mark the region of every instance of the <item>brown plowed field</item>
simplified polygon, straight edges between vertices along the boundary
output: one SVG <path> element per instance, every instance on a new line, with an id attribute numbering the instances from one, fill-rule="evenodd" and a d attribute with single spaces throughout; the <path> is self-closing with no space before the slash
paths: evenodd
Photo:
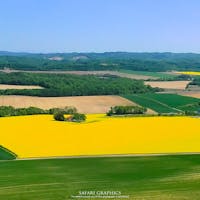
<path id="1" fill-rule="evenodd" d="M 157 87 L 165 89 L 175 89 L 184 90 L 186 87 L 190 82 L 191 81 L 145 81 L 146 86 L 147 85 L 150 85 L 152 87 Z"/>
<path id="2" fill-rule="evenodd" d="M 107 96 L 87 96 L 65 97 L 38 97 L 26 96 L 8 95 L 6 96 L 0 96 L 0 106 L 12 106 L 18 108 L 23 108 L 32 106 L 44 109 L 59 107 L 61 108 L 67 106 L 73 106 L 77 108 L 79 112 L 84 113 L 90 114 L 95 113 L 105 113 L 109 110 L 111 106 L 122 105 L 136 105 L 136 104 L 122 97 L 118 96 L 111 95 Z M 154 110 L 148 109 L 148 114 L 155 114 Z"/>
<path id="3" fill-rule="evenodd" d="M 120 105 L 134 105 L 134 103 L 126 99 L 119 96 L 89 96 L 67 97 L 40 97 L 22 96 L 18 96 L 12 95 L 10 96 L 0 96 L 0 105 L 9 106 L 9 105 L 17 108 L 24 107 L 28 107 L 32 106 L 41 108 L 46 109 L 57 107 L 73 106 L 77 108 L 79 112 L 86 113 L 106 113 L 109 109 L 111 106 Z"/>
<path id="4" fill-rule="evenodd" d="M 196 98 L 200 98 L 200 90 L 199 92 L 197 91 L 198 92 L 192 91 L 181 91 L 183 92 L 179 92 L 177 93 L 183 96 L 187 96 Z"/>

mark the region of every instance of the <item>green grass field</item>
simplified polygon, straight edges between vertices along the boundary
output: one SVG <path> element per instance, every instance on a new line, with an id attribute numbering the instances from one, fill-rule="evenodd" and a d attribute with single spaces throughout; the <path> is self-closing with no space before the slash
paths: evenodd
<path id="1" fill-rule="evenodd" d="M 187 110 L 194 111 L 200 109 L 200 104 L 199 106 L 200 99 L 196 98 L 183 96 L 175 94 L 161 94 L 153 93 L 149 93 L 147 94 L 142 94 L 126 95 L 122 96 L 142 106 L 147 107 L 159 113 L 165 113 L 178 112 Z"/>
<path id="2" fill-rule="evenodd" d="M 16 158 L 17 156 L 17 155 L 7 149 L 0 145 L 0 160 L 12 160 Z"/>
<path id="3" fill-rule="evenodd" d="M 64 200 L 72 199 L 70 195 L 77 195 L 79 191 L 120 191 L 124 195 L 130 195 L 129 199 L 158 200 L 165 200 L 172 199 L 178 200 L 187 199 L 198 200 L 200 196 L 200 155 L 176 155 L 172 156 L 160 156 L 138 157 L 124 157 L 102 158 L 80 158 L 60 159 L 38 160 L 10 161 L 0 161 L 0 199 L 5 200 Z"/>
<path id="4" fill-rule="evenodd" d="M 149 76 L 156 77 L 163 80 L 172 80 L 179 75 L 173 74 L 169 74 L 160 72 L 156 72 L 140 71 L 124 70 L 120 70 L 120 72 L 131 74 L 140 75 Z"/>

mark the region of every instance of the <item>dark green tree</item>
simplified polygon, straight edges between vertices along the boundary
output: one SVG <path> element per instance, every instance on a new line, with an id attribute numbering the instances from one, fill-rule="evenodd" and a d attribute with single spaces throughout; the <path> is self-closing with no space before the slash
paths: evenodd
<path id="1" fill-rule="evenodd" d="M 54 114 L 54 119 L 57 121 L 65 121 L 64 113 L 62 112 L 57 112 L 55 113 Z"/>

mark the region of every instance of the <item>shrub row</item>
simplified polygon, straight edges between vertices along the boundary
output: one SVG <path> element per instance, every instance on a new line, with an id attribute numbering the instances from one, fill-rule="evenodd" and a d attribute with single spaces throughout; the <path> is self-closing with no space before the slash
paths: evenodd
<path id="1" fill-rule="evenodd" d="M 15 116 L 27 115 L 44 114 L 53 114 L 57 112 L 62 112 L 64 114 L 72 114 L 77 112 L 76 108 L 72 107 L 58 108 L 54 108 L 47 110 L 46 110 L 39 108 L 35 107 L 23 108 L 15 108 L 11 106 L 0 106 L 0 117 Z"/>
<path id="2" fill-rule="evenodd" d="M 147 112 L 147 109 L 143 107 L 137 106 L 114 106 L 116 107 L 111 107 L 109 111 L 107 113 L 108 116 L 117 115 L 133 114 L 143 114 Z"/>
<path id="3" fill-rule="evenodd" d="M 86 116 L 85 114 L 77 113 L 76 113 L 69 115 L 71 116 L 65 117 L 63 112 L 61 111 L 57 111 L 59 112 L 55 112 L 54 115 L 54 119 L 57 121 L 61 121 L 76 122 L 81 122 L 86 120 Z"/>

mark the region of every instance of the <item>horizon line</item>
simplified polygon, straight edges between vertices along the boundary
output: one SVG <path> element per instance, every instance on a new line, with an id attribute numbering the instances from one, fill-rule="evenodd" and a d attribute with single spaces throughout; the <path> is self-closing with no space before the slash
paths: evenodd
<path id="1" fill-rule="evenodd" d="M 81 54 L 94 53 L 98 54 L 109 53 L 148 53 L 146 54 L 154 53 L 158 53 L 162 54 L 166 53 L 177 54 L 200 54 L 200 52 L 193 52 L 187 51 L 189 52 L 182 52 L 166 51 L 122 51 L 118 50 L 116 51 L 65 51 L 59 52 L 61 51 L 44 52 L 36 51 L 20 51 L 0 50 L 0 53 L 10 53 L 33 54 L 68 54 L 77 53 Z"/>

